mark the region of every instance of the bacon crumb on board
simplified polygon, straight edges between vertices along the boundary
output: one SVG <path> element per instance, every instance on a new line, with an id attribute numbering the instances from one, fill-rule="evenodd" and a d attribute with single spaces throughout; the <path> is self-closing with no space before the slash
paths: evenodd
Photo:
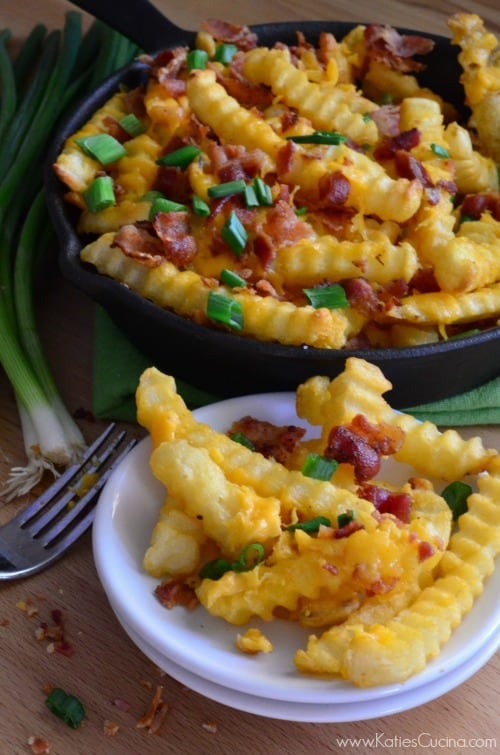
<path id="1" fill-rule="evenodd" d="M 149 734 L 157 734 L 159 731 L 171 707 L 164 701 L 162 696 L 163 692 L 163 685 L 157 685 L 152 699 L 148 708 L 142 717 L 137 720 L 136 727 L 142 729 L 147 729 Z"/>
<path id="2" fill-rule="evenodd" d="M 202 724 L 202 728 L 211 733 L 217 733 L 218 729 L 218 727 L 216 721 L 210 720 L 212 721 L 203 722 Z"/>
<path id="3" fill-rule="evenodd" d="M 107 736 L 115 736 L 118 732 L 120 728 L 118 724 L 114 722 L 109 720 L 105 720 L 103 726 L 104 734 Z"/>
<path id="4" fill-rule="evenodd" d="M 30 736 L 28 740 L 28 745 L 30 746 L 31 752 L 35 755 L 50 755 L 50 746 L 48 741 L 44 738 L 36 736 Z"/>

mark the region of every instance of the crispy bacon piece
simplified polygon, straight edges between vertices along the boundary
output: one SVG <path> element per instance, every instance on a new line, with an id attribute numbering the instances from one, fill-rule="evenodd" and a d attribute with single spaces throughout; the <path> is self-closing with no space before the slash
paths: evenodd
<path id="1" fill-rule="evenodd" d="M 154 217 L 153 226 L 164 247 L 165 257 L 170 261 L 175 263 L 178 268 L 183 268 L 190 262 L 196 253 L 196 242 L 193 235 L 190 232 L 188 212 L 160 212 Z"/>
<path id="2" fill-rule="evenodd" d="M 404 149 L 400 149 L 395 152 L 394 156 L 396 169 L 399 176 L 412 180 L 416 179 L 425 187 L 432 187 L 433 185 L 430 175 L 422 163 Z"/>
<path id="3" fill-rule="evenodd" d="M 184 80 L 176 78 L 164 78 L 162 81 L 162 86 L 168 95 L 173 98 L 178 98 L 185 94 L 187 86 L 186 82 Z"/>
<path id="4" fill-rule="evenodd" d="M 394 454 L 402 445 L 404 438 L 404 433 L 401 429 L 385 423 L 375 424 L 369 422 L 364 415 L 358 414 L 352 420 L 349 426 L 345 425 L 339 425 L 332 428 L 329 435 L 327 447 L 324 452 L 327 457 L 334 459 L 340 463 L 348 463 L 353 465 L 355 476 L 358 482 L 362 482 L 374 477 L 380 469 L 381 457 Z"/>
<path id="5" fill-rule="evenodd" d="M 406 493 L 394 492 L 380 486 L 367 483 L 365 483 L 357 489 L 357 494 L 361 497 L 372 502 L 375 507 L 380 514 L 388 513 L 394 516 L 403 523 L 409 523 L 412 503 L 411 497 Z"/>
<path id="6" fill-rule="evenodd" d="M 434 555 L 435 549 L 432 544 L 427 541 L 421 541 L 418 546 L 419 559 L 421 562 Z"/>
<path id="7" fill-rule="evenodd" d="M 161 264 L 165 257 L 164 248 L 160 239 L 152 234 L 149 224 L 145 227 L 139 224 L 128 224 L 123 226 L 117 231 L 112 246 L 116 246 L 120 248 L 125 255 L 139 261 L 147 267 L 155 267 Z"/>
<path id="8" fill-rule="evenodd" d="M 185 582 L 184 578 L 180 577 L 162 583 L 155 588 L 154 594 L 161 604 L 168 609 L 171 609 L 178 605 L 182 606 L 192 611 L 198 604 L 198 599 L 194 590 L 190 585 Z"/>
<path id="9" fill-rule="evenodd" d="M 264 268 L 270 263 L 274 256 L 276 249 L 295 243 L 301 239 L 310 237 L 314 234 L 311 225 L 297 216 L 294 206 L 284 199 L 278 199 L 273 207 L 269 209 L 262 225 L 256 229 L 253 247 L 254 252 L 259 258 Z"/>
<path id="10" fill-rule="evenodd" d="M 367 55 L 369 59 L 380 61 L 391 68 L 401 72 L 419 71 L 425 67 L 423 63 L 413 60 L 413 56 L 427 54 L 434 48 L 434 43 L 431 39 L 417 35 L 402 35 L 393 27 L 371 24 L 365 28 L 365 39 Z"/>
<path id="11" fill-rule="evenodd" d="M 239 25 L 218 19 L 207 19 L 201 23 L 201 29 L 212 35 L 215 39 L 221 42 L 233 43 L 241 50 L 245 51 L 256 47 L 257 43 L 257 35 L 250 30 L 247 26 Z"/>
<path id="12" fill-rule="evenodd" d="M 145 87 L 141 85 L 126 92 L 125 97 L 124 96 L 126 107 L 128 112 L 133 113 L 140 119 L 144 116 L 146 111 L 144 101 L 144 95 Z"/>
<path id="13" fill-rule="evenodd" d="M 261 110 L 269 107 L 273 103 L 274 96 L 271 90 L 263 85 L 254 84 L 240 75 L 226 76 L 217 71 L 217 80 L 226 90 L 228 94 L 236 99 L 243 105 L 248 108 L 257 108 Z M 230 69 L 235 75 L 238 69 L 232 63 Z"/>
<path id="14" fill-rule="evenodd" d="M 257 451 L 267 458 L 271 457 L 280 463 L 286 465 L 295 448 L 305 433 L 304 429 L 295 425 L 283 426 L 277 426 L 267 421 L 257 419 L 248 415 L 233 423 L 228 433 L 231 437 L 234 433 L 241 433 L 251 441 Z"/>
<path id="15" fill-rule="evenodd" d="M 500 222 L 500 192 L 485 192 L 472 195 L 473 194 L 465 195 L 461 208 L 461 213 L 479 219 L 484 212 L 490 212 L 492 216 L 495 220 Z"/>
<path id="16" fill-rule="evenodd" d="M 376 313 L 381 311 L 382 307 L 381 303 L 369 282 L 363 278 L 353 278 L 341 282 L 346 294 L 350 307 L 370 317 Z"/>
<path id="17" fill-rule="evenodd" d="M 183 204 L 187 204 L 191 198 L 191 190 L 188 173 L 176 166 L 171 166 L 159 165 L 152 189 L 160 192 L 171 200 Z"/>
<path id="18" fill-rule="evenodd" d="M 389 138 L 384 137 L 374 151 L 374 158 L 379 161 L 392 159 L 398 153 L 402 151 L 408 152 L 419 144 L 421 139 L 421 131 L 417 128 L 413 128 L 406 131 L 396 133 Z"/>
<path id="19" fill-rule="evenodd" d="M 157 55 L 152 62 L 153 71 L 159 82 L 163 84 L 168 79 L 173 78 L 177 79 L 181 71 L 186 63 L 188 51 L 188 47 L 178 47 L 164 50 Z"/>
<path id="20" fill-rule="evenodd" d="M 131 138 L 127 131 L 125 130 L 115 118 L 111 116 L 105 116 L 103 119 L 103 126 L 108 134 L 112 136 L 121 143 L 123 143 L 127 141 Z"/>
<path id="21" fill-rule="evenodd" d="M 342 539 L 349 536 L 358 530 L 363 529 L 363 525 L 356 520 L 352 520 L 346 524 L 333 530 L 333 539 Z"/>
<path id="22" fill-rule="evenodd" d="M 384 137 L 396 137 L 400 132 L 399 124 L 400 116 L 400 110 L 399 105 L 383 105 L 376 110 L 370 113 L 372 120 L 376 123 L 379 133 Z"/>
<path id="23" fill-rule="evenodd" d="M 318 188 L 320 201 L 319 203 L 321 207 L 342 207 L 347 201 L 350 190 L 350 182 L 338 169 L 332 173 L 327 173 L 321 177 L 318 184 Z"/>

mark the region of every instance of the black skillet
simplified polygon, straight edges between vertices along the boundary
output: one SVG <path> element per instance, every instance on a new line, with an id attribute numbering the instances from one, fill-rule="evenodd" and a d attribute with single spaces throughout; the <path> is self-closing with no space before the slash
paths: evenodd
<path id="1" fill-rule="evenodd" d="M 75 211 L 63 200 L 64 189 L 50 168 L 67 137 L 73 133 L 122 85 L 133 88 L 147 76 L 147 68 L 137 61 L 110 78 L 83 101 L 59 128 L 50 150 L 46 182 L 50 210 L 60 241 L 60 266 L 65 277 L 103 307 L 131 341 L 159 368 L 220 396 L 227 396 L 266 391 L 291 390 L 312 375 L 334 376 L 342 371 L 347 356 L 357 356 L 377 364 L 395 387 L 387 396 L 395 407 L 404 407 L 432 401 L 464 392 L 498 376 L 500 372 L 500 328 L 494 328 L 469 337 L 415 347 L 346 351 L 295 347 L 262 342 L 198 325 L 173 313 L 161 309 L 114 281 L 98 274 L 80 261 L 79 254 L 83 241 L 75 232 Z M 112 0 L 81 0 L 74 4 L 105 22 L 133 40 L 149 53 L 172 47 L 193 45 L 196 33 L 178 28 L 146 0 L 123 0 L 118 5 Z M 425 59 L 427 67 L 420 79 L 422 85 L 430 87 L 455 104 L 464 115 L 463 95 L 459 82 L 460 70 L 455 51 L 447 38 L 426 33 L 435 43 L 434 49 Z M 339 39 L 355 25 L 347 22 L 295 21 L 252 26 L 262 45 L 271 45 L 278 40 L 293 45 L 298 28 L 314 43 L 321 31 L 329 31 Z M 401 28 L 400 33 L 416 33 Z"/>

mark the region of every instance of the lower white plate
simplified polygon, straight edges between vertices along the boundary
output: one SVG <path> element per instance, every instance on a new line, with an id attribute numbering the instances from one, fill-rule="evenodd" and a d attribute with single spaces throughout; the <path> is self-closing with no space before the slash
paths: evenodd
<path id="1" fill-rule="evenodd" d="M 238 628 L 210 615 L 200 606 L 193 612 L 180 607 L 167 611 L 153 595 L 158 582 L 143 571 L 142 561 L 165 494 L 163 487 L 153 476 L 149 468 L 150 442 L 146 438 L 128 456 L 111 477 L 101 495 L 93 528 L 94 555 L 97 571 L 111 604 L 134 635 L 167 662 L 172 663 L 198 680 L 202 678 L 231 692 L 253 697 L 301 705 L 359 705 L 357 716 L 372 702 L 379 706 L 381 698 L 388 698 L 387 709 L 402 710 L 401 704 L 417 705 L 421 699 L 416 691 L 435 682 L 440 685 L 438 695 L 446 691 L 446 678 L 452 686 L 466 663 L 499 634 L 500 622 L 500 569 L 496 570 L 487 582 L 483 593 L 437 657 L 419 674 L 403 683 L 360 689 L 346 681 L 313 677 L 297 672 L 292 661 L 295 650 L 306 645 L 309 631 L 291 622 L 251 622 L 256 626 L 261 626 L 275 647 L 274 653 L 249 656 L 237 651 L 234 644 Z M 304 424 L 295 415 L 294 393 L 279 393 L 237 398 L 204 407 L 195 413 L 198 419 L 225 432 L 233 421 L 247 414 L 279 424 Z M 450 675 L 457 669 L 457 677 Z"/>

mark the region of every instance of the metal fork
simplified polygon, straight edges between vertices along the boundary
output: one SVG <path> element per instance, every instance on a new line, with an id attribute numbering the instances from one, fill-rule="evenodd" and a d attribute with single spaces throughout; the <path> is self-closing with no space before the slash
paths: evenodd
<path id="1" fill-rule="evenodd" d="M 72 544 L 89 528 L 94 518 L 97 497 L 112 472 L 135 445 L 137 441 L 133 438 L 125 444 L 127 431 L 116 431 L 116 424 L 112 423 L 86 450 L 80 462 L 71 466 L 35 501 L 0 528 L 0 580 L 10 580 L 27 576 L 42 570 L 63 555 Z"/>

